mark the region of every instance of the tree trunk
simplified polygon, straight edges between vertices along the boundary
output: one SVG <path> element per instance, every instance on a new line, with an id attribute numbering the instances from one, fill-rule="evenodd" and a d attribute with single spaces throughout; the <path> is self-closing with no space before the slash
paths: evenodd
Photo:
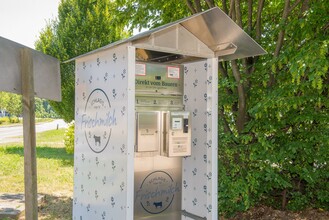
<path id="1" fill-rule="evenodd" d="M 237 114 L 236 125 L 238 133 L 240 133 L 243 131 L 246 121 L 247 110 L 246 105 L 246 96 L 245 91 L 242 80 L 241 81 L 241 76 L 237 62 L 234 60 L 232 61 L 231 62 L 233 75 L 237 84 L 238 100 L 238 110 Z"/>
<path id="2" fill-rule="evenodd" d="M 281 206 L 282 210 L 284 210 L 286 209 L 287 199 L 287 189 L 284 189 L 282 192 L 282 208 Z"/>

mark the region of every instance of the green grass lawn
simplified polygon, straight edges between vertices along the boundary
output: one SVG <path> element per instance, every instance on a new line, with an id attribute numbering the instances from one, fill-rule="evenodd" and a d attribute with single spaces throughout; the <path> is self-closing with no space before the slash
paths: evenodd
<path id="1" fill-rule="evenodd" d="M 73 155 L 66 154 L 63 141 L 64 129 L 58 129 L 60 130 L 55 130 L 38 133 L 36 138 L 37 142 L 37 165 L 38 187 L 38 192 L 45 194 L 58 194 L 71 195 L 73 188 Z M 24 192 L 24 151 L 22 143 L 7 143 L 0 145 L 0 192 L 8 192 L 13 193 Z"/>
<path id="2" fill-rule="evenodd" d="M 39 219 L 44 220 L 70 220 L 72 217 L 72 203 L 73 181 L 73 156 L 66 153 L 63 140 L 64 134 L 64 129 L 58 129 L 60 130 L 55 130 L 38 133 L 36 137 L 37 145 L 37 171 L 38 193 L 45 195 L 43 202 L 39 206 Z M 24 149 L 22 143 L 8 143 L 4 144 L 0 144 L 0 193 L 24 193 Z M 24 215 L 23 217 L 19 219 L 24 219 Z"/>

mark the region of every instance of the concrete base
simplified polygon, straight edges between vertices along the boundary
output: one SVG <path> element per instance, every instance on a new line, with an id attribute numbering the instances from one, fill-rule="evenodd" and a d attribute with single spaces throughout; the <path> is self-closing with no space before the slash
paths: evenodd
<path id="1" fill-rule="evenodd" d="M 0 194 L 0 220 L 3 219 L 7 218 L 12 219 L 18 219 L 22 214 L 23 216 L 25 208 L 24 199 L 24 194 L 20 194 L 2 193 L 4 194 Z M 38 202 L 42 201 L 44 197 L 43 195 L 38 195 Z"/>

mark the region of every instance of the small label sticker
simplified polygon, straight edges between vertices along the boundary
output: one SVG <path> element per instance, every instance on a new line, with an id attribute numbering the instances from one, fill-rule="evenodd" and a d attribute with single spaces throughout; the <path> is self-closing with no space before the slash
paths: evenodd
<path id="1" fill-rule="evenodd" d="M 181 116 L 185 119 L 189 118 L 189 114 L 191 113 L 188 112 L 171 112 L 171 115 L 174 116 Z"/>
<path id="2" fill-rule="evenodd" d="M 172 118 L 172 129 L 173 129 L 177 130 L 182 129 L 182 118 Z"/>
<path id="3" fill-rule="evenodd" d="M 180 68 L 178 67 L 167 67 L 167 74 L 168 78 L 170 78 L 179 79 L 180 77 Z"/>
<path id="4" fill-rule="evenodd" d="M 144 64 L 136 64 L 135 67 L 135 75 L 141 76 L 145 76 L 146 74 L 146 65 Z"/>
<path id="5" fill-rule="evenodd" d="M 177 153 L 175 154 L 180 153 L 186 153 L 187 151 L 187 146 L 184 144 L 176 144 L 178 145 L 174 145 L 173 148 L 173 153 Z"/>

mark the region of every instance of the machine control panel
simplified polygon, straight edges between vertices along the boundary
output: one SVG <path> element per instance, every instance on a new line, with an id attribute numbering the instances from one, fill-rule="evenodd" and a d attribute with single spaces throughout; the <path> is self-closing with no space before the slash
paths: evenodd
<path id="1" fill-rule="evenodd" d="M 163 138 L 167 138 L 162 141 L 162 149 L 161 154 L 165 156 L 171 157 L 182 156 L 191 156 L 191 138 L 190 113 L 185 111 L 173 111 L 165 114 L 165 117 L 170 124 L 169 126 L 163 126 L 166 134 Z"/>

